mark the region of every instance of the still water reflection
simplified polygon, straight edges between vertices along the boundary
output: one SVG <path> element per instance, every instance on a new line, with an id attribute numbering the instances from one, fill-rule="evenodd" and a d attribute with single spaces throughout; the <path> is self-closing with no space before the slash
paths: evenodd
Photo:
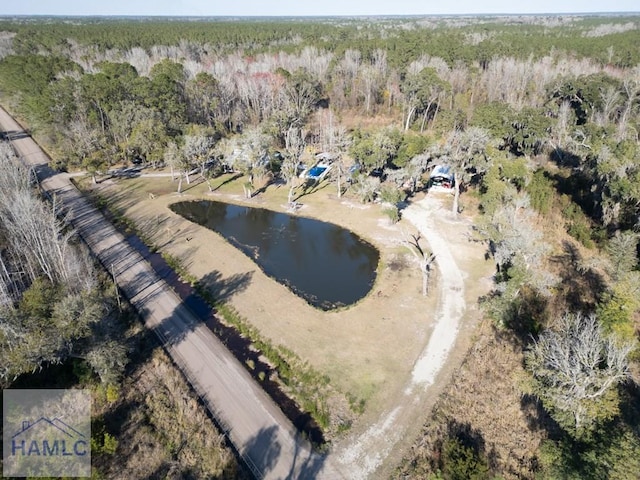
<path id="1" fill-rule="evenodd" d="M 170 208 L 176 213 L 191 221 L 215 231 L 254 260 L 266 274 L 287 286 L 314 306 L 327 310 L 354 303 L 365 296 L 373 285 L 379 258 L 379 252 L 352 232 L 332 224 L 257 208 L 240 206 L 211 201 L 204 200 L 175 203 Z"/>

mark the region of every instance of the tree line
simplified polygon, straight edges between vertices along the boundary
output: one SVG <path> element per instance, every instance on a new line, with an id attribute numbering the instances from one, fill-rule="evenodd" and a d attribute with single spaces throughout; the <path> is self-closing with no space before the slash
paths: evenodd
<path id="1" fill-rule="evenodd" d="M 78 241 L 55 200 L 50 204 L 45 203 L 34 188 L 34 173 L 22 165 L 7 142 L 0 142 L 0 297 L 0 385 L 7 387 L 21 374 L 33 372 L 49 365 L 62 363 L 72 358 L 83 359 L 105 384 L 117 382 L 127 361 L 127 351 L 120 338 L 120 328 L 113 300 L 105 291 L 103 282 L 86 249 Z"/>
<path id="2" fill-rule="evenodd" d="M 339 56 L 349 49 L 359 50 L 367 58 L 380 48 L 388 50 L 390 63 L 396 68 L 415 60 L 422 54 L 444 58 L 451 66 L 459 60 L 469 64 L 487 61 L 496 56 L 509 56 L 523 60 L 530 57 L 540 58 L 553 49 L 582 58 L 591 58 L 620 67 L 636 66 L 640 58 L 636 46 L 638 41 L 637 16 L 601 17 L 584 17 L 567 15 L 562 17 L 546 16 L 463 17 L 405 17 L 365 19 L 349 18 L 322 18 L 301 20 L 293 18 L 258 19 L 242 18 L 227 19 L 135 18 L 51 19 L 16 19 L 0 18 L 0 31 L 15 33 L 14 50 L 20 54 L 47 53 L 56 54 L 69 49 L 84 47 L 100 51 L 142 49 L 148 51 L 160 45 L 187 47 L 194 52 L 226 54 L 241 50 L 248 55 L 283 51 L 295 53 L 310 45 L 334 52 Z"/>

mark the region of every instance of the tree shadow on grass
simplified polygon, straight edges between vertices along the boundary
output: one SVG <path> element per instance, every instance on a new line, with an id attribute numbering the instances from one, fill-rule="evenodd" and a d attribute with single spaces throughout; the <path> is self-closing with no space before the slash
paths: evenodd
<path id="1" fill-rule="evenodd" d="M 310 195 L 326 188 L 330 182 L 321 180 L 319 181 L 312 179 L 307 179 L 301 186 L 297 188 L 298 193 L 293 199 L 294 202 L 305 196 Z"/>
<path id="2" fill-rule="evenodd" d="M 478 430 L 473 428 L 470 423 L 462 423 L 454 419 L 449 419 L 447 422 L 447 434 L 449 438 L 455 438 L 461 442 L 465 447 L 472 448 L 479 453 L 485 451 L 485 441 L 482 433 Z"/>
<path id="3" fill-rule="evenodd" d="M 552 258 L 552 261 L 558 265 L 560 269 L 561 282 L 557 287 L 562 290 L 561 297 L 566 299 L 568 306 L 571 311 L 582 311 L 587 312 L 593 310 L 606 290 L 606 283 L 601 273 L 598 272 L 592 268 L 584 265 L 582 256 L 579 250 L 572 242 L 565 240 L 563 243 L 563 253 Z"/>
<path id="4" fill-rule="evenodd" d="M 501 322 L 505 328 L 501 329 L 496 329 L 496 336 L 505 340 L 509 343 L 524 348 L 531 343 L 533 339 L 541 330 L 547 317 L 548 299 L 534 289 L 525 286 L 521 290 L 517 298 L 507 303 L 503 308 L 501 314 Z M 499 292 L 493 292 L 489 295 L 481 300 L 487 302 L 499 302 L 501 298 Z"/>
<path id="5" fill-rule="evenodd" d="M 546 434 L 547 438 L 554 440 L 558 440 L 563 437 L 564 433 L 562 428 L 550 415 L 544 408 L 542 402 L 536 395 L 528 394 L 522 394 L 520 403 L 522 411 L 525 417 L 529 430 L 534 432 L 543 430 Z"/>
<path id="6" fill-rule="evenodd" d="M 241 173 L 234 173 L 218 185 L 211 190 L 212 192 L 216 192 L 224 186 L 234 181 L 243 176 Z"/>
<path id="7" fill-rule="evenodd" d="M 201 278 L 199 282 L 201 286 L 213 296 L 217 302 L 225 302 L 229 300 L 236 294 L 245 290 L 251 282 L 253 275 L 253 271 L 235 274 L 225 278 L 222 275 L 219 271 L 215 270 Z"/>

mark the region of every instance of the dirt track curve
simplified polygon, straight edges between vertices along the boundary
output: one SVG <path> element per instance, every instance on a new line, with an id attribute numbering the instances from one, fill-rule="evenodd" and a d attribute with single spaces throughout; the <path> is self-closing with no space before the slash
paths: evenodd
<path id="1" fill-rule="evenodd" d="M 426 398 L 433 393 L 433 386 L 455 345 L 466 308 L 464 294 L 464 275 L 457 264 L 450 244 L 439 232 L 447 222 L 455 221 L 449 212 L 444 212 L 440 201 L 427 195 L 424 199 L 411 205 L 403 211 L 403 217 L 413 224 L 434 254 L 439 276 L 437 284 L 438 294 L 438 303 L 435 319 L 428 343 L 415 363 L 411 373 L 411 378 L 404 390 L 398 397 L 394 407 L 380 416 L 378 421 L 360 435 L 344 445 L 337 454 L 340 462 L 349 468 L 349 478 L 363 480 L 374 477 L 378 478 L 380 474 L 379 470 L 385 459 L 406 434 Z"/>

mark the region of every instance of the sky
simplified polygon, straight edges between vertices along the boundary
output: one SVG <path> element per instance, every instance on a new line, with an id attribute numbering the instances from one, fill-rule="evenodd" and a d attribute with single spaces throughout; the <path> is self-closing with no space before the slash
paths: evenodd
<path id="1" fill-rule="evenodd" d="M 181 16 L 317 16 L 398 15 L 465 14 L 494 13 L 520 14 L 543 13 L 640 12 L 640 0 L 540 0 L 523 2 L 516 0 L 332 0 L 62 0 L 5 0 L 0 3 L 0 15 L 136 15 L 141 16 L 158 15 Z"/>

